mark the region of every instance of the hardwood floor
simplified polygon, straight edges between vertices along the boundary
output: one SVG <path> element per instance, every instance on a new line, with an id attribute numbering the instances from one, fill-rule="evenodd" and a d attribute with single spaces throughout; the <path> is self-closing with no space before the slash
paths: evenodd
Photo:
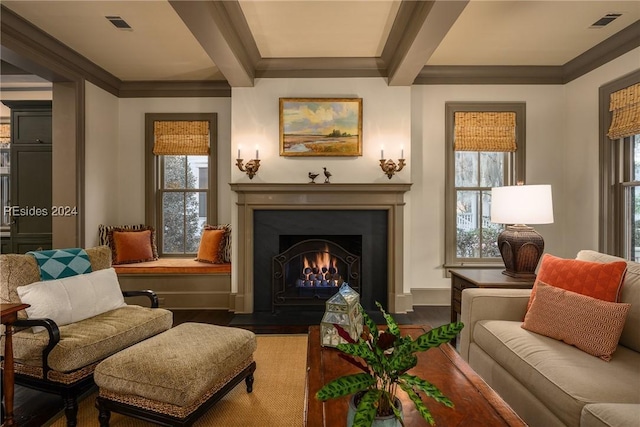
<path id="1" fill-rule="evenodd" d="M 48 425 L 48 421 L 61 411 L 63 407 L 61 397 L 48 393 L 40 392 L 17 385 L 14 400 L 14 415 L 20 427 L 39 427 Z M 305 333 L 309 325 L 301 324 L 296 325 L 276 324 L 261 326 L 247 324 L 252 320 L 243 319 L 244 325 L 234 322 L 234 314 L 224 310 L 175 310 L 174 315 L 174 326 L 187 322 L 193 322 L 215 324 L 225 326 L 229 325 L 241 327 L 252 330 L 257 333 Z M 394 315 L 400 323 L 425 324 L 433 326 L 439 326 L 450 322 L 450 306 L 421 306 L 414 308 L 414 312 L 403 315 Z"/>

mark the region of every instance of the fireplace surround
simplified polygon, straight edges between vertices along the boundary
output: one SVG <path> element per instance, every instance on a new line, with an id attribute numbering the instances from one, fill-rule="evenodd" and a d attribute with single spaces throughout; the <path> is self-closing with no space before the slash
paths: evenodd
<path id="1" fill-rule="evenodd" d="M 394 313 L 402 313 L 410 309 L 410 296 L 403 293 L 404 197 L 404 193 L 410 189 L 411 184 L 295 184 L 235 183 L 230 185 L 232 190 L 237 194 L 237 215 L 234 227 L 236 247 L 233 262 L 234 273 L 236 277 L 237 291 L 231 295 L 231 306 L 236 313 L 254 313 L 256 286 L 264 287 L 256 275 L 254 255 L 257 247 L 262 244 L 256 235 L 255 220 L 268 211 L 278 217 L 280 212 L 302 211 L 313 212 L 321 212 L 326 211 L 326 215 L 340 215 L 348 211 L 379 211 L 383 214 L 386 225 L 386 263 L 383 280 L 386 294 L 387 308 Z M 260 275 L 272 273 L 270 264 L 265 272 L 261 266 Z M 341 232 L 337 234 L 348 234 L 351 232 Z"/>

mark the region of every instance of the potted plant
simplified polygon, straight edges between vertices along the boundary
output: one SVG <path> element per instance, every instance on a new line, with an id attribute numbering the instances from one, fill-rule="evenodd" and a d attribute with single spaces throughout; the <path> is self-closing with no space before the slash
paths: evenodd
<path id="1" fill-rule="evenodd" d="M 365 325 L 363 333 L 356 342 L 339 325 L 335 325 L 340 335 L 347 343 L 338 345 L 337 349 L 342 352 L 341 356 L 364 372 L 338 378 L 328 383 L 316 393 L 316 398 L 323 401 L 348 395 L 352 395 L 356 408 L 352 427 L 370 427 L 376 417 L 391 417 L 394 423 L 403 425 L 400 402 L 397 396 L 398 388 L 406 392 L 420 414 L 430 425 L 435 425 L 435 421 L 419 394 L 420 391 L 437 402 L 449 407 L 455 406 L 437 387 L 425 380 L 406 372 L 417 365 L 418 360 L 415 354 L 448 342 L 455 337 L 464 326 L 461 322 L 452 323 L 433 329 L 414 340 L 409 336 L 401 336 L 399 327 L 391 315 L 385 312 L 380 304 L 376 303 L 387 323 L 387 329 L 379 332 L 378 327 L 360 306 Z"/>

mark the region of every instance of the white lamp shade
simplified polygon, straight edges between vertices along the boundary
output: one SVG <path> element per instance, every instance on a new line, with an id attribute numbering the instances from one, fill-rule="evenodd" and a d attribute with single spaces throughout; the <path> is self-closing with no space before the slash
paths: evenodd
<path id="1" fill-rule="evenodd" d="M 552 200 L 552 193 L 550 185 L 517 185 L 515 186 L 498 187 L 492 188 L 491 197 L 491 222 L 503 224 L 546 224 L 554 222 Z"/>

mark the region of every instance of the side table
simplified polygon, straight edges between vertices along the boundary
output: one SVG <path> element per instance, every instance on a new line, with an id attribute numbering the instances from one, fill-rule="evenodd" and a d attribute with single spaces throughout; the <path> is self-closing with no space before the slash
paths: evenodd
<path id="1" fill-rule="evenodd" d="M 502 274 L 502 270 L 494 269 L 450 269 L 451 277 L 451 322 L 456 322 L 461 311 L 461 294 L 463 289 L 470 288 L 505 288 L 528 289 L 532 288 L 536 279 L 529 279 L 515 278 Z"/>
<path id="2" fill-rule="evenodd" d="M 13 426 L 17 425 L 13 417 L 14 378 L 13 352 L 12 343 L 12 339 L 13 329 L 12 325 L 17 319 L 17 313 L 30 306 L 27 304 L 0 304 L 1 321 L 5 328 L 4 370 L 4 375 L 3 382 L 5 413 L 4 426 Z"/>

